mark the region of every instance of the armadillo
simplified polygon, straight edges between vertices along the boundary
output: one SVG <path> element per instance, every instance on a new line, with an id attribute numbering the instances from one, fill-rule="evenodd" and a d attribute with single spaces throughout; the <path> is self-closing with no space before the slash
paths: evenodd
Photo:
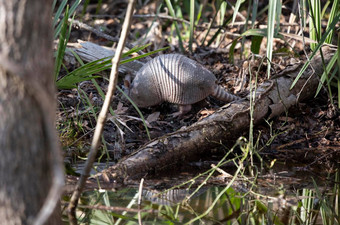
<path id="1" fill-rule="evenodd" d="M 157 105 L 165 101 L 179 105 L 179 112 L 173 115 L 183 115 L 191 110 L 191 105 L 204 99 L 208 96 L 211 95 L 220 100 L 225 102 L 229 102 L 240 99 L 240 98 L 227 92 L 224 88 L 216 84 L 216 78 L 210 71 L 195 61 L 188 58 L 188 57 L 178 54 L 165 54 L 154 58 L 145 64 L 137 73 L 132 83 L 129 88 L 129 96 L 138 107 L 145 107 Z"/>

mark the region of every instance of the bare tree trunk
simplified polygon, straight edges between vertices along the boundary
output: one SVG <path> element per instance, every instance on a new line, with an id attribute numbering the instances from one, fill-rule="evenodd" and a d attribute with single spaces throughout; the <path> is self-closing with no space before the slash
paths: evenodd
<path id="1" fill-rule="evenodd" d="M 41 213 L 41 208 L 46 205 L 48 199 L 52 216 L 48 213 L 49 218 L 46 224 L 61 224 L 60 208 L 55 206 L 50 200 L 55 201 L 59 197 L 50 198 L 51 193 L 50 189 L 57 179 L 55 175 L 62 174 L 60 163 L 56 134 L 54 127 L 55 106 L 52 49 L 51 10 L 52 1 L 0 0 L 0 218 L 1 224 L 37 224 L 44 223 L 44 221 L 37 222 L 37 215 Z"/>

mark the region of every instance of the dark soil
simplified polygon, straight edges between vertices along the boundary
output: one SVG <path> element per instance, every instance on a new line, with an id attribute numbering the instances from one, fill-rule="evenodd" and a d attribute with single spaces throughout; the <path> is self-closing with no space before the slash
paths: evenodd
<path id="1" fill-rule="evenodd" d="M 281 162 L 302 165 L 298 168 L 310 170 L 316 173 L 323 173 L 331 171 L 339 164 L 340 144 L 340 113 L 336 107 L 338 99 L 333 97 L 334 105 L 331 105 L 326 91 L 322 90 L 318 96 L 303 103 L 299 103 L 285 114 L 270 121 L 265 121 L 257 127 L 254 133 L 258 136 L 258 142 L 257 149 L 269 164 L 271 160 L 276 159 Z M 84 157 L 88 152 L 96 120 L 99 111 L 103 101 L 92 82 L 87 81 L 79 84 L 78 89 L 66 90 L 59 90 L 58 95 L 59 108 L 58 113 L 58 128 L 67 161 L 76 162 L 77 156 Z M 196 44 L 192 55 L 186 54 L 205 66 L 215 74 L 219 83 L 233 93 L 242 97 L 247 95 L 251 71 L 254 83 L 254 73 L 258 73 L 258 84 L 266 79 L 266 63 L 262 63 L 262 59 L 240 59 L 241 47 L 236 47 L 235 56 L 235 63 L 231 63 L 228 52 L 231 41 L 235 38 L 232 34 L 240 34 L 242 27 L 227 28 L 231 35 L 227 34 L 218 47 L 201 47 Z M 123 156 L 129 154 L 148 141 L 148 136 L 137 112 L 127 100 L 117 91 L 111 105 L 116 115 L 109 115 L 108 121 L 105 126 L 103 135 L 106 143 L 102 147 L 101 160 L 118 160 Z M 187 126 L 212 113 L 224 104 L 213 98 L 209 98 L 194 105 L 193 110 L 182 118 L 174 118 L 169 115 L 177 111 L 177 106 L 167 103 L 141 110 L 148 124 L 148 128 L 152 139 L 177 130 L 184 126 Z M 125 11 L 125 3 L 111 3 L 110 15 L 99 18 L 92 13 L 93 8 L 89 7 L 89 11 L 85 16 L 83 22 L 97 29 L 105 30 L 105 33 L 118 37 L 121 26 L 121 19 Z M 277 40 L 274 44 L 276 52 L 273 61 L 273 74 L 281 71 L 288 65 L 305 59 L 302 43 L 295 44 L 294 51 L 290 50 L 286 53 L 279 53 L 290 48 L 281 41 Z M 145 52 L 170 45 L 170 49 L 162 53 L 180 52 L 176 43 L 169 43 L 166 38 L 170 35 L 170 27 L 167 20 L 159 20 L 162 25 L 157 29 L 158 33 L 148 41 L 153 43 Z M 133 24 L 128 42 L 133 44 L 142 35 L 146 33 L 154 18 L 134 18 Z M 79 39 L 89 41 L 102 45 L 111 45 L 112 43 L 85 30 L 74 28 L 70 39 L 72 43 Z M 137 9 L 137 14 L 155 13 L 157 3 L 151 3 Z M 202 41 L 204 29 L 197 29 L 195 34 L 197 44 Z M 105 93 L 108 84 L 105 79 L 96 79 Z M 245 39 L 245 48 L 250 49 L 250 40 Z M 119 82 L 119 87 L 123 85 L 123 73 Z M 107 78 L 109 71 L 107 71 L 100 75 Z M 265 47 L 261 50 L 260 55 L 265 55 Z M 247 137 L 247 133 L 239 135 Z"/>

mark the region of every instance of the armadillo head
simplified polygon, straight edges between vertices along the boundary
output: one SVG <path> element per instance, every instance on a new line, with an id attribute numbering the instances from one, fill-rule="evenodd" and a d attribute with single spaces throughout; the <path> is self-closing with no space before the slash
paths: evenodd
<path id="1" fill-rule="evenodd" d="M 150 82 L 150 79 L 146 79 L 149 77 L 142 73 L 147 73 L 147 71 L 143 70 L 142 70 L 138 72 L 129 89 L 129 96 L 134 102 L 138 107 L 145 107 L 157 105 L 161 103 L 162 101 L 157 88 L 154 82 Z"/>

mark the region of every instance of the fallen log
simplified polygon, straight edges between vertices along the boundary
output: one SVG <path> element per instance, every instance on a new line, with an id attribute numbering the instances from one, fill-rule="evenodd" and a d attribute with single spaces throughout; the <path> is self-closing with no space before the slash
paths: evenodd
<path id="1" fill-rule="evenodd" d="M 101 46 L 91 42 L 89 42 L 78 40 L 78 44 L 74 43 L 71 46 L 73 50 L 83 61 L 87 62 L 91 62 L 108 57 L 113 57 L 115 53 L 115 52 L 112 48 L 106 47 Z M 149 56 L 144 59 L 136 60 L 122 64 L 119 67 L 119 72 L 122 73 L 129 73 L 133 74 L 137 71 L 144 65 L 147 60 L 151 60 L 151 56 L 150 58 Z M 70 52 L 66 52 L 67 57 L 65 57 L 65 60 L 69 63 L 73 64 L 73 60 L 74 62 L 76 61 L 74 55 Z"/>
<path id="2" fill-rule="evenodd" d="M 96 177 L 100 177 L 104 182 L 110 182 L 128 177 L 135 178 L 143 176 L 156 170 L 161 170 L 184 161 L 189 161 L 196 156 L 201 154 L 207 150 L 216 147 L 221 141 L 236 140 L 242 133 L 248 129 L 250 122 L 250 112 L 249 101 L 245 99 L 238 102 L 231 103 L 223 107 L 218 111 L 202 120 L 195 123 L 188 127 L 161 137 L 147 143 L 132 154 L 122 159 L 115 165 L 97 174 Z M 319 82 L 319 76 L 323 71 L 322 61 L 320 55 L 316 55 L 313 59 L 310 66 L 307 68 L 292 90 L 290 90 L 291 85 L 301 69 L 303 65 L 301 64 L 291 68 L 289 67 L 276 76 L 260 85 L 255 92 L 255 102 L 253 118 L 256 125 L 266 119 L 272 118 L 279 115 L 287 110 L 293 105 L 314 95 Z M 330 48 L 323 48 L 324 61 L 327 65 L 334 53 Z"/>

